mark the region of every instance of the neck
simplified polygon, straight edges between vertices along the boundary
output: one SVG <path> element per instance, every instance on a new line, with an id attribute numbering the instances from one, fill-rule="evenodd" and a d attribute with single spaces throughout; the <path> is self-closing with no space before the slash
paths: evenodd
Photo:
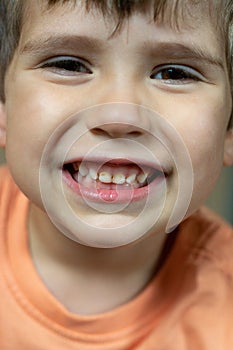
<path id="1" fill-rule="evenodd" d="M 104 249 L 87 247 L 79 244 L 66 237 L 58 231 L 49 220 L 46 214 L 36 207 L 32 205 L 30 210 L 29 221 L 30 244 L 31 254 L 37 271 L 47 287 L 62 304 L 69 310 L 74 313 L 86 315 L 105 312 L 125 303 L 137 295 L 146 285 L 151 279 L 155 272 L 162 247 L 165 239 L 163 235 L 153 235 L 137 243 L 119 248 Z"/>

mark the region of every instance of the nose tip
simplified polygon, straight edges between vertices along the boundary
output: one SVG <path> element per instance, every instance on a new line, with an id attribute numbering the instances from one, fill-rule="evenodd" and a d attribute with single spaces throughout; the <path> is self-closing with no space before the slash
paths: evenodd
<path id="1" fill-rule="evenodd" d="M 93 133 L 99 135 L 107 135 L 112 138 L 129 137 L 136 138 L 141 136 L 150 129 L 150 121 L 146 113 L 143 113 L 143 109 L 141 106 L 133 104 L 116 102 L 118 103 L 111 103 L 102 105 L 96 107 L 97 109 L 91 113 L 88 117 L 86 121 L 87 128 Z"/>

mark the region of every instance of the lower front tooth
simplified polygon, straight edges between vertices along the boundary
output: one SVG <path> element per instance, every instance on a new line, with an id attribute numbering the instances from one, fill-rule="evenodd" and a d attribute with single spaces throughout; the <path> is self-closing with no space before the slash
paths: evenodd
<path id="1" fill-rule="evenodd" d="M 125 176 L 122 174 L 115 174 L 113 177 L 112 182 L 115 184 L 124 184 L 126 179 L 125 180 Z"/>
<path id="2" fill-rule="evenodd" d="M 84 177 L 85 181 L 85 182 L 89 183 L 93 183 L 91 182 L 93 181 L 90 175 L 89 174 Z"/>
<path id="3" fill-rule="evenodd" d="M 104 183 L 111 183 L 112 181 L 112 177 L 109 173 L 103 172 L 102 171 L 99 175 L 99 181 L 103 182 Z"/>

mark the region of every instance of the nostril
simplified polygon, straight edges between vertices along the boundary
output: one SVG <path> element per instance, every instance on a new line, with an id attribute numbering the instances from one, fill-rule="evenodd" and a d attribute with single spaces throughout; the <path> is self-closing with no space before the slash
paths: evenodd
<path id="1" fill-rule="evenodd" d="M 91 132 L 96 135 L 101 135 L 106 133 L 107 132 L 100 128 L 94 128 L 90 130 L 92 131 Z"/>
<path id="2" fill-rule="evenodd" d="M 142 132 L 138 131 L 131 131 L 133 132 L 129 132 L 128 135 L 135 137 L 138 137 L 142 135 Z"/>
<path id="3" fill-rule="evenodd" d="M 141 136 L 142 134 L 142 132 L 137 130 L 131 131 L 126 131 L 125 129 L 124 133 L 122 130 L 117 130 L 117 128 L 114 130 L 109 130 L 106 128 L 100 128 L 96 127 L 98 128 L 92 128 L 91 131 L 93 134 L 98 135 L 105 135 L 107 134 L 112 137 L 123 137 L 121 136 L 128 137 L 130 136 L 136 138 Z"/>

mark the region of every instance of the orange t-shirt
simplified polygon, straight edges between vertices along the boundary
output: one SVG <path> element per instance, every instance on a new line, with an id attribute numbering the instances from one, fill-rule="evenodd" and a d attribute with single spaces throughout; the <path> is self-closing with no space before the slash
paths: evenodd
<path id="1" fill-rule="evenodd" d="M 95 316 L 78 316 L 67 311 L 46 288 L 37 273 L 30 255 L 27 233 L 27 220 L 28 200 L 19 190 L 13 182 L 6 167 L 0 170 L 0 337 L 0 350 L 146 350 L 233 350 L 233 230 L 229 225 L 204 208 L 199 211 L 180 225 L 175 243 L 165 262 L 155 277 L 138 296 L 128 303 L 109 312 Z"/>

